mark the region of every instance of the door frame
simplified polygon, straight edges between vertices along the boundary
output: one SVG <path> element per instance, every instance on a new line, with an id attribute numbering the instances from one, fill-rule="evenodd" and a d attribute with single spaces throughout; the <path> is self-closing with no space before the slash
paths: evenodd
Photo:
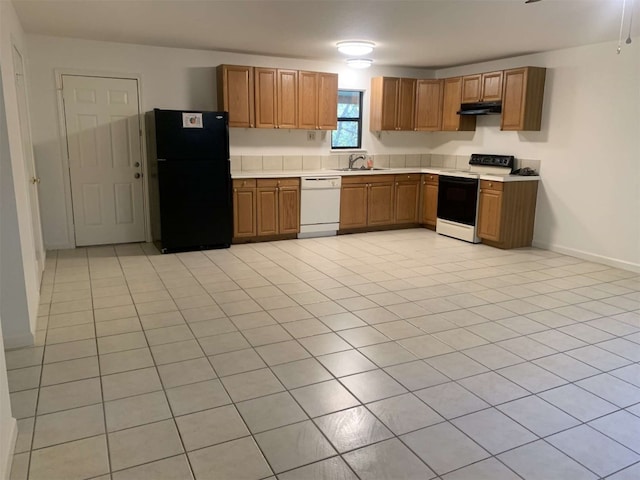
<path id="1" fill-rule="evenodd" d="M 67 136 L 63 97 L 63 76 L 77 76 L 136 80 L 137 84 L 139 123 L 141 134 L 140 146 L 143 195 L 143 202 L 144 234 L 146 242 L 152 242 L 150 225 L 149 192 L 149 182 L 147 173 L 147 156 L 145 116 L 145 112 L 142 107 L 143 103 L 142 75 L 135 73 L 127 73 L 107 71 L 64 68 L 54 68 L 56 95 L 58 110 L 58 122 L 60 153 L 62 161 L 66 212 L 68 243 L 68 248 L 76 248 L 75 231 L 71 190 L 71 184 L 70 165 L 67 144 Z"/>

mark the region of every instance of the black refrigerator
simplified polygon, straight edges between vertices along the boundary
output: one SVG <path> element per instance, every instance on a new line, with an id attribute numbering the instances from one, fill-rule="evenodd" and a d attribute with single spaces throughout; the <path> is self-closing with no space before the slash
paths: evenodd
<path id="1" fill-rule="evenodd" d="M 162 253 L 229 247 L 232 237 L 233 219 L 228 130 L 228 114 L 224 112 L 203 112 L 154 109 L 146 114 L 147 138 L 150 180 L 149 184 L 151 223 L 153 239 Z"/>

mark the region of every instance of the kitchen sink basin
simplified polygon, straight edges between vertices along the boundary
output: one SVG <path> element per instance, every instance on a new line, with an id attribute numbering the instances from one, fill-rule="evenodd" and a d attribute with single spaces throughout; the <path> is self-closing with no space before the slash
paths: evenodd
<path id="1" fill-rule="evenodd" d="M 385 168 L 364 168 L 360 167 L 356 168 L 350 168 L 346 168 L 334 169 L 334 171 L 355 171 L 353 172 L 360 171 L 373 171 L 388 170 Z"/>

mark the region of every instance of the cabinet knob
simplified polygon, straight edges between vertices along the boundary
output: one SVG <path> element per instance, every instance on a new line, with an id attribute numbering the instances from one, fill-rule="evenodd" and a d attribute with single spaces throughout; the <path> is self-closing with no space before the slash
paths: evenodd
<path id="1" fill-rule="evenodd" d="M 494 186 L 493 185 L 490 181 L 489 186 L 490 187 Z"/>
<path id="2" fill-rule="evenodd" d="M 251 123 L 250 126 L 250 128 L 253 128 L 254 126 L 255 125 Z"/>
<path id="3" fill-rule="evenodd" d="M 400 184 L 397 182 L 394 184 L 397 186 Z"/>
<path id="4" fill-rule="evenodd" d="M 426 185 L 426 182 L 423 181 L 422 184 L 425 185 Z"/>
<path id="5" fill-rule="evenodd" d="M 407 179 L 410 179 L 410 175 L 407 175 Z"/>

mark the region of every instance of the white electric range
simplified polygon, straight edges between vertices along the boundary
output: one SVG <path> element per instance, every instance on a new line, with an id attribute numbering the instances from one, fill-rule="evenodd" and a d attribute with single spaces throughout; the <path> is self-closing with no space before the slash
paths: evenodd
<path id="1" fill-rule="evenodd" d="M 457 170 L 441 172 L 439 177 L 436 233 L 456 238 L 473 243 L 479 243 L 480 239 L 476 233 L 479 193 L 479 176 L 487 174 L 509 175 L 514 169 L 515 156 L 485 154 L 472 154 L 469 161 L 469 169 L 461 171 Z"/>

